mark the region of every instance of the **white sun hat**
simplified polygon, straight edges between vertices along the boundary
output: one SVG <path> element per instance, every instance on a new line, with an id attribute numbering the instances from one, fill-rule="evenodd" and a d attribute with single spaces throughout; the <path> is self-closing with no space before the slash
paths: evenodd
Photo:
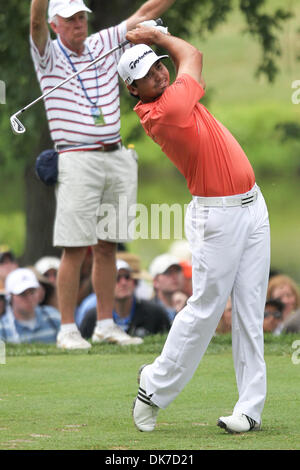
<path id="1" fill-rule="evenodd" d="M 91 13 L 91 10 L 84 4 L 83 0 L 50 0 L 48 10 L 48 21 L 51 22 L 56 14 L 64 18 L 68 18 L 72 16 L 80 11 L 85 11 Z"/>

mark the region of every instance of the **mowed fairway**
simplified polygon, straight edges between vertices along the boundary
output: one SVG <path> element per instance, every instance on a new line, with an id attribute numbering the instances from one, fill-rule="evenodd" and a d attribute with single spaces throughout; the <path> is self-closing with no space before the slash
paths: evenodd
<path id="1" fill-rule="evenodd" d="M 300 434 L 299 417 L 300 401 L 299 390 L 300 366 L 292 363 L 292 338 L 286 340 L 286 345 L 267 343 L 266 358 L 268 370 L 268 396 L 263 417 L 263 431 L 230 436 L 215 425 L 219 415 L 229 414 L 237 397 L 230 344 L 223 344 L 223 339 L 216 338 L 201 363 L 193 379 L 175 401 L 165 410 L 160 411 L 156 430 L 151 433 L 141 433 L 133 425 L 131 414 L 132 403 L 137 390 L 137 371 L 140 365 L 152 361 L 156 356 L 149 340 L 145 345 L 122 352 L 122 348 L 108 346 L 94 347 L 92 353 L 57 353 L 56 348 L 21 346 L 8 355 L 5 365 L 0 365 L 0 449 L 31 450 L 64 449 L 93 450 L 140 450 L 167 449 L 171 450 L 264 449 L 300 449 Z M 155 348 L 160 347 L 159 340 Z"/>

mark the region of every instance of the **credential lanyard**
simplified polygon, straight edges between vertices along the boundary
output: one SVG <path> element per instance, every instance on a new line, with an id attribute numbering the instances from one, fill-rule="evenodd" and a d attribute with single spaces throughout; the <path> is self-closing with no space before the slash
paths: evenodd
<path id="1" fill-rule="evenodd" d="M 93 102 L 90 98 L 87 93 L 87 91 L 81 78 L 79 75 L 77 77 L 84 93 L 89 102 L 94 106 L 96 106 L 98 102 L 99 98 L 99 88 L 97 70 L 96 64 L 94 64 L 95 74 L 96 80 L 97 98 L 95 102 Z M 63 53 L 69 62 L 74 72 L 77 72 L 77 70 L 66 50 L 65 50 L 60 41 L 57 37 L 58 44 Z M 94 59 L 88 47 L 87 48 L 92 62 Z"/>

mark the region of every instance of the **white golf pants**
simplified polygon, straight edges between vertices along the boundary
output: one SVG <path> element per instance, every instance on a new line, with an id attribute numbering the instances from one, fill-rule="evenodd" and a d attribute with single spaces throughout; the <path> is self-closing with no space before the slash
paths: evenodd
<path id="1" fill-rule="evenodd" d="M 263 321 L 270 264 L 270 234 L 268 214 L 265 201 L 257 185 L 246 196 L 257 190 L 257 200 L 250 205 L 210 207 L 200 205 L 194 197 L 187 209 L 185 220 L 185 229 L 192 253 L 193 275 L 193 293 L 184 309 L 177 314 L 174 321 L 161 354 L 147 369 L 146 382 L 146 393 L 152 395 L 151 401 L 161 408 L 166 408 L 176 397 L 192 377 L 215 332 L 229 296 L 232 295 L 232 350 L 239 398 L 234 409 L 247 415 L 259 423 L 266 396 L 266 369 L 264 359 Z M 229 204 L 231 197 L 217 198 Z"/>

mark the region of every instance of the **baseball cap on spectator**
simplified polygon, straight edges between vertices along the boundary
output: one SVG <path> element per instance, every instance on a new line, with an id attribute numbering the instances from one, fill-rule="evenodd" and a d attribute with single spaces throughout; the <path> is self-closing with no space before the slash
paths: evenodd
<path id="1" fill-rule="evenodd" d="M 192 256 L 188 241 L 186 240 L 175 240 L 171 245 L 168 251 L 168 252 L 174 256 L 175 256 L 180 260 L 184 260 L 189 262 L 192 260 Z"/>
<path id="2" fill-rule="evenodd" d="M 126 261 L 119 259 L 117 259 L 116 263 L 117 271 L 118 271 L 122 269 L 126 270 L 131 272 L 132 270 L 130 266 Z"/>
<path id="3" fill-rule="evenodd" d="M 34 267 L 36 266 L 28 266 L 28 270 L 29 268 L 35 275 L 39 283 L 40 284 L 44 286 L 47 285 L 52 286 L 52 285 L 48 278 L 44 275 L 38 270 Z"/>
<path id="4" fill-rule="evenodd" d="M 5 291 L 9 294 L 19 295 L 28 289 L 33 288 L 39 288 L 39 283 L 33 271 L 27 268 L 18 268 L 13 271 L 7 276 L 5 284 Z"/>
<path id="5" fill-rule="evenodd" d="M 130 85 L 134 80 L 142 78 L 146 75 L 153 64 L 159 60 L 163 58 L 168 58 L 167 55 L 158 56 L 150 47 L 144 44 L 138 44 L 125 51 L 120 60 L 117 68 L 119 74 L 126 84 Z"/>
<path id="6" fill-rule="evenodd" d="M 141 268 L 141 259 L 138 255 L 124 251 L 121 251 L 117 253 L 117 259 L 123 260 L 127 262 L 131 268 L 132 272 L 132 275 L 133 279 L 150 281 L 153 279 L 152 278 L 149 273 Z"/>
<path id="7" fill-rule="evenodd" d="M 91 13 L 91 10 L 84 4 L 83 0 L 50 0 L 48 10 L 48 22 L 50 23 L 56 15 L 58 15 L 64 18 L 68 18 L 81 11 L 85 11 Z"/>
<path id="8" fill-rule="evenodd" d="M 178 259 L 172 255 L 171 255 L 167 253 L 160 255 L 155 258 L 150 265 L 149 270 L 150 273 L 153 279 L 154 278 L 159 274 L 163 274 L 172 266 L 177 266 L 181 270 L 182 268 Z"/>
<path id="9" fill-rule="evenodd" d="M 40 258 L 35 264 L 34 266 L 42 275 L 46 275 L 44 274 L 51 269 L 58 270 L 60 265 L 60 259 L 56 257 L 48 256 Z"/>

